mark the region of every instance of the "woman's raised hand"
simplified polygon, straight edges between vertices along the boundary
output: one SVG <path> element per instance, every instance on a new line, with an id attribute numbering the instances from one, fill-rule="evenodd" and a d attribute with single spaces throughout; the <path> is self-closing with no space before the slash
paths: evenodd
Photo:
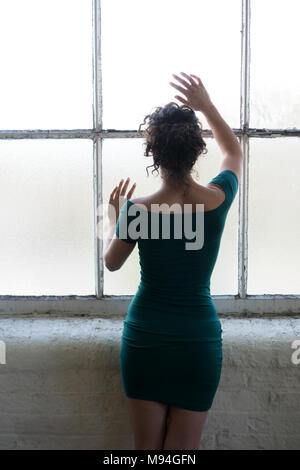
<path id="1" fill-rule="evenodd" d="M 118 186 L 116 186 L 110 195 L 108 213 L 108 218 L 110 222 L 116 223 L 119 216 L 120 209 L 126 201 L 126 200 L 130 199 L 135 189 L 136 183 L 133 184 L 131 188 L 126 195 L 126 193 L 130 180 L 129 176 L 124 183 L 124 179 L 121 180 Z"/>
<path id="2" fill-rule="evenodd" d="M 203 112 L 204 113 L 212 104 L 208 93 L 203 84 L 201 80 L 198 76 L 191 74 L 189 75 L 185 73 L 181 72 L 181 73 L 185 79 L 174 74 L 172 74 L 178 82 L 182 84 L 185 88 L 176 84 L 172 82 L 169 82 L 171 86 L 172 86 L 182 93 L 184 94 L 185 98 L 179 95 L 175 96 L 178 100 L 194 109 L 194 110 Z"/>

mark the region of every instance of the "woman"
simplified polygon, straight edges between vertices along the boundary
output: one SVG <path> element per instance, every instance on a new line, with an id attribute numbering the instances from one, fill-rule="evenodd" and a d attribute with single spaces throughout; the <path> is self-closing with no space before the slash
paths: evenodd
<path id="1" fill-rule="evenodd" d="M 198 449 L 204 424 L 211 406 L 220 380 L 222 361 L 222 327 L 210 293 L 210 278 L 216 261 L 226 217 L 237 192 L 242 170 L 243 153 L 238 140 L 213 104 L 200 78 L 191 74 L 181 73 L 182 77 L 173 75 L 177 82 L 169 82 L 172 86 L 183 94 L 174 96 L 184 104 L 170 103 L 147 116 L 143 124 L 149 119 L 146 131 L 146 155 L 153 154 L 154 169 L 160 170 L 162 181 L 160 189 L 151 195 L 132 199 L 135 183 L 127 193 L 130 178 L 115 187 L 110 196 L 110 234 L 105 247 L 105 265 L 110 270 L 119 269 L 138 243 L 141 271 L 141 280 L 136 294 L 131 301 L 124 324 L 120 357 L 122 378 L 128 402 L 136 449 Z M 205 186 L 197 184 L 191 176 L 191 171 L 199 155 L 206 152 L 206 145 L 201 136 L 201 125 L 194 112 L 199 110 L 205 115 L 223 155 L 219 173 Z M 175 238 L 175 221 L 178 229 L 184 218 L 186 204 L 190 209 L 193 227 L 198 216 L 202 213 L 202 227 L 204 235 L 204 242 L 199 249 L 186 249 L 186 236 Z M 157 237 L 151 237 L 151 227 L 157 223 L 162 226 L 165 221 L 170 223 L 169 237 L 164 238 L 160 227 Z M 159 213 L 158 207 L 162 204 L 183 209 L 181 214 L 164 210 Z M 145 226 L 148 238 L 138 235 Z M 139 224 L 134 224 L 135 217 L 141 216 Z M 118 219 L 113 218 L 114 210 Z M 127 230 L 124 237 L 124 226 Z"/>

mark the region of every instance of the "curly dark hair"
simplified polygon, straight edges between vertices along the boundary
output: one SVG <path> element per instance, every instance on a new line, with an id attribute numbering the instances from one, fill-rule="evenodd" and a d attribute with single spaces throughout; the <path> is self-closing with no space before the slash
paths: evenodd
<path id="1" fill-rule="evenodd" d="M 171 102 L 162 107 L 156 107 L 154 111 L 146 116 L 139 127 L 138 133 L 146 138 L 146 142 L 142 145 L 146 145 L 144 156 L 153 156 L 153 164 L 146 167 L 148 177 L 148 168 L 154 166 L 152 173 L 161 167 L 164 171 L 165 177 L 170 179 L 177 184 L 183 184 L 188 186 L 185 180 L 187 176 L 192 169 L 200 154 L 207 153 L 206 144 L 201 136 L 202 126 L 193 109 L 185 104 L 180 106 L 176 102 Z M 146 124 L 146 129 L 142 132 L 141 127 Z"/>

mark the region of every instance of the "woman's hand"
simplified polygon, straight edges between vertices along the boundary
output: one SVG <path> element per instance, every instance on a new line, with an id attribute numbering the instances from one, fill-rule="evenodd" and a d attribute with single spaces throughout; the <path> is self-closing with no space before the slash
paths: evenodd
<path id="1" fill-rule="evenodd" d="M 123 187 L 124 179 L 121 180 L 118 186 L 115 187 L 110 196 L 109 202 L 108 213 L 108 218 L 110 223 L 116 224 L 119 216 L 120 210 L 123 205 L 126 201 L 126 200 L 130 199 L 136 187 L 136 183 L 133 184 L 126 197 L 125 195 L 129 184 L 130 178 L 128 177 L 125 182 Z"/>
<path id="2" fill-rule="evenodd" d="M 186 80 L 174 74 L 173 75 L 185 88 L 173 83 L 174 82 L 169 82 L 171 86 L 172 86 L 184 94 L 186 99 L 185 99 L 179 95 L 175 96 L 178 100 L 194 109 L 194 110 L 203 112 L 204 113 L 212 104 L 209 96 L 207 91 L 204 86 L 200 78 L 195 75 L 191 74 L 189 75 L 185 73 L 181 72 L 181 73 L 186 79 Z"/>

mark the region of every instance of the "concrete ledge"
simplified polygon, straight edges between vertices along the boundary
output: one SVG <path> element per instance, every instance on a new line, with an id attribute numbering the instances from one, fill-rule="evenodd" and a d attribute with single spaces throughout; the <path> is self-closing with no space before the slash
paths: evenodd
<path id="1" fill-rule="evenodd" d="M 133 449 L 133 438 L 121 378 L 119 361 L 120 345 L 124 315 L 110 318 L 82 316 L 62 317 L 43 314 L 39 316 L 5 317 L 0 318 L 0 339 L 6 343 L 6 364 L 0 364 L 0 449 Z M 221 318 L 223 333 L 223 366 L 221 380 L 212 409 L 209 414 L 202 440 L 201 449 L 300 449 L 300 366 L 293 363 L 291 358 L 293 353 L 292 342 L 300 339 L 300 319 L 289 316 L 278 318 Z"/>
<path id="2" fill-rule="evenodd" d="M 38 314 L 42 313 L 51 314 L 65 314 L 76 315 L 88 314 L 105 317 L 117 314 L 122 315 L 127 311 L 133 296 L 120 296 L 106 295 L 102 298 L 98 299 L 94 296 L 15 296 L 5 295 L 0 297 L 0 317 L 9 314 Z M 217 310 L 220 315 L 224 314 L 263 315 L 269 314 L 292 315 L 300 315 L 300 296 L 296 295 L 247 295 L 247 298 L 242 299 L 237 295 L 211 295 Z"/>

